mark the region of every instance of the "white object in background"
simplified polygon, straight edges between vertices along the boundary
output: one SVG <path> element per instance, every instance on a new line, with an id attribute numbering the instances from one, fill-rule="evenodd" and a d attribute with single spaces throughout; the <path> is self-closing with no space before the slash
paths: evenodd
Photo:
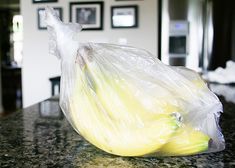
<path id="1" fill-rule="evenodd" d="M 235 103 L 235 86 L 226 85 L 216 84 L 211 84 L 209 85 L 211 90 L 218 95 L 220 95 L 224 97 L 226 101 L 230 102 Z"/>
<path id="2" fill-rule="evenodd" d="M 231 61 L 227 61 L 226 66 L 225 68 L 220 68 L 222 67 L 217 68 L 215 71 L 211 71 L 204 75 L 203 74 L 203 78 L 210 82 L 214 82 L 224 84 L 235 83 L 235 73 L 234 75 L 235 69 L 235 62 Z"/>

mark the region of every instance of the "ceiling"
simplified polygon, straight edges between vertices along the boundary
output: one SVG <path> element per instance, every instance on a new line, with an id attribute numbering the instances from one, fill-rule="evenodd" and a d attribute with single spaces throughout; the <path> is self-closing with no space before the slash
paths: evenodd
<path id="1" fill-rule="evenodd" d="M 20 5 L 20 0 L 0 0 L 0 8 L 9 9 L 19 9 Z"/>

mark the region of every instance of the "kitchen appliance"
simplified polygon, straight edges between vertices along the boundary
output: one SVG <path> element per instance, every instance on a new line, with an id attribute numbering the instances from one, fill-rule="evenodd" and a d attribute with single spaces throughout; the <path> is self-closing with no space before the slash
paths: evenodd
<path id="1" fill-rule="evenodd" d="M 184 66 L 191 69 L 198 71 L 202 71 L 207 68 L 209 59 L 212 53 L 213 34 L 212 15 L 212 0 L 160 0 L 160 27 L 160 43 L 159 52 L 160 58 L 163 63 L 171 65 L 180 66 Z"/>

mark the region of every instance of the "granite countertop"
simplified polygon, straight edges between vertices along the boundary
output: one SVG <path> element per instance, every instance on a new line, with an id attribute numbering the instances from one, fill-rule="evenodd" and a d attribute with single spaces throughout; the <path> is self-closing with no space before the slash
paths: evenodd
<path id="1" fill-rule="evenodd" d="M 161 157 L 155 158 L 133 157 L 120 157 L 111 155 L 103 152 L 87 142 L 73 130 L 60 110 L 57 99 L 49 99 L 24 109 L 6 117 L 0 118 L 0 167 L 23 167 L 27 168 L 38 167 L 63 167 L 67 168 L 72 167 L 80 167 L 84 168 L 101 167 L 142 168 L 153 168 L 157 167 L 161 168 L 170 167 L 176 168 L 201 167 L 207 168 L 212 167 L 220 168 L 223 167 L 227 168 L 231 167 L 235 167 L 235 115 L 235 86 L 227 86 L 223 85 L 222 89 L 230 89 L 230 99 L 223 96 L 219 97 L 224 106 L 224 112 L 221 117 L 221 123 L 222 131 L 225 137 L 226 143 L 226 149 L 221 152 L 184 157 Z M 222 91 L 217 93 L 220 94 L 225 93 Z M 214 85 L 215 89 L 219 85 Z M 231 100 L 231 92 L 233 97 Z"/>

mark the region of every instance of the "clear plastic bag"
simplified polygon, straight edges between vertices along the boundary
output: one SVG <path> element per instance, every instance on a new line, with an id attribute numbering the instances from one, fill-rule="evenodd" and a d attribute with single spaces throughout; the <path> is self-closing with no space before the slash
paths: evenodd
<path id="1" fill-rule="evenodd" d="M 154 56 L 145 50 L 127 46 L 123 46 L 111 44 L 93 43 L 79 43 L 79 33 L 81 26 L 77 24 L 66 24 L 60 21 L 53 10 L 47 7 L 46 14 L 46 19 L 51 37 L 50 39 L 51 53 L 61 58 L 61 64 L 62 72 L 61 76 L 60 105 L 64 113 L 75 130 L 89 142 L 99 148 L 109 153 L 122 156 L 180 156 L 219 151 L 224 149 L 225 145 L 224 139 L 219 127 L 219 118 L 222 111 L 222 105 L 218 98 L 207 87 L 207 86 L 198 74 L 188 69 L 181 67 L 173 67 L 165 65 Z"/>

